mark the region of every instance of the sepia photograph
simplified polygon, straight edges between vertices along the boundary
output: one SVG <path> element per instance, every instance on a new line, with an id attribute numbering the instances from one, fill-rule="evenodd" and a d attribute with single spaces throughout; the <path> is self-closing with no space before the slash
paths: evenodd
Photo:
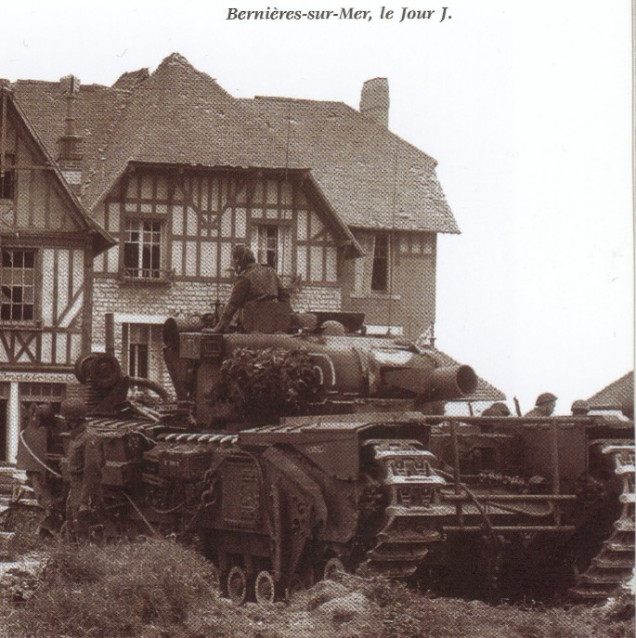
<path id="1" fill-rule="evenodd" d="M 27 0 L 2 8 L 6 27 L 0 46 L 0 638 L 297 638 L 465 638 L 626 638 L 634 635 L 635 440 L 634 436 L 634 7 L 628 0 L 601 7 L 589 0 L 461 0 L 438 6 L 381 0 L 349 5 L 330 0 L 96 2 Z"/>

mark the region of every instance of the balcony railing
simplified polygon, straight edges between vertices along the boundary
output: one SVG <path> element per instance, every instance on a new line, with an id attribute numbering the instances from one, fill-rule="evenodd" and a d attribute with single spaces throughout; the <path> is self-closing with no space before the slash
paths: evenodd
<path id="1" fill-rule="evenodd" d="M 154 268 L 138 268 L 124 267 L 120 269 L 119 276 L 120 282 L 125 283 L 152 284 L 170 284 L 174 278 L 174 270 L 170 269 Z"/>

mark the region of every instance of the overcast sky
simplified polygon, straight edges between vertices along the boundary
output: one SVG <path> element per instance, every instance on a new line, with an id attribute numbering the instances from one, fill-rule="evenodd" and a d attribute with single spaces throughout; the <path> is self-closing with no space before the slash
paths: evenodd
<path id="1" fill-rule="evenodd" d="M 387 76 L 391 91 L 390 129 L 438 160 L 438 176 L 463 234 L 439 240 L 437 346 L 464 362 L 529 410 L 537 394 L 548 389 L 559 396 L 558 413 L 567 413 L 573 399 L 589 396 L 633 368 L 633 258 L 631 2 L 622 0 L 602 4 L 588 0 L 449 0 L 446 20 L 440 22 L 443 4 L 367 0 L 352 5 L 322 0 L 267 2 L 263 0 L 194 0 L 138 2 L 23 2 L 3 5 L 3 35 L 0 41 L 0 78 L 56 80 L 72 72 L 84 83 L 112 84 L 121 73 L 147 66 L 152 72 L 164 57 L 176 50 L 235 96 L 274 95 L 342 101 L 356 108 L 364 79 Z M 226 20 L 228 8 L 267 9 L 353 8 L 371 11 L 372 21 L 291 22 Z M 433 18 L 399 22 L 403 7 L 434 10 Z M 379 19 L 381 6 L 396 10 L 393 21 Z"/>

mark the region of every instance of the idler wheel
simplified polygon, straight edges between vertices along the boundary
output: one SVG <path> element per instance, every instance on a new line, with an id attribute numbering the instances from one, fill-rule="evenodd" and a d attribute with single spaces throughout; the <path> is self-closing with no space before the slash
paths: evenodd
<path id="1" fill-rule="evenodd" d="M 323 572 L 323 580 L 339 580 L 341 577 L 341 575 L 347 573 L 344 563 L 338 558 L 334 557 L 334 558 L 329 559 L 325 565 Z"/>
<path id="2" fill-rule="evenodd" d="M 269 571 L 264 570 L 259 572 L 255 581 L 255 594 L 256 602 L 260 604 L 269 603 L 273 603 L 276 598 L 276 587 L 273 576 Z"/>
<path id="3" fill-rule="evenodd" d="M 233 566 L 227 576 L 227 592 L 230 599 L 237 605 L 241 605 L 247 600 L 248 586 L 248 580 L 246 572 L 244 568 L 239 566 Z"/>

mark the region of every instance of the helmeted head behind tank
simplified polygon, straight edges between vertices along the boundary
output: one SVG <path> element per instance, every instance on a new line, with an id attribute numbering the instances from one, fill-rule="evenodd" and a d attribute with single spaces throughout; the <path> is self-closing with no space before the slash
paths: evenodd
<path id="1" fill-rule="evenodd" d="M 236 244 L 232 251 L 232 258 L 235 271 L 239 274 L 244 271 L 249 264 L 257 262 L 256 261 L 254 254 L 245 244 Z"/>
<path id="2" fill-rule="evenodd" d="M 510 416 L 510 411 L 508 407 L 505 403 L 501 402 L 496 402 L 483 411 L 482 416 L 488 416 L 505 417 Z"/>
<path id="3" fill-rule="evenodd" d="M 60 410 L 62 416 L 64 417 L 69 427 L 73 428 L 85 421 L 87 413 L 85 405 L 83 401 L 76 398 L 71 398 L 63 400 Z"/>
<path id="4" fill-rule="evenodd" d="M 344 325 L 340 322 L 335 320 L 328 320 L 321 323 L 321 328 L 323 335 L 332 336 L 344 336 L 346 332 Z"/>
<path id="5" fill-rule="evenodd" d="M 535 404 L 535 408 L 539 409 L 545 416 L 549 416 L 553 413 L 556 406 L 557 397 L 553 393 L 549 392 L 544 392 L 539 395 L 536 400 Z"/>
<path id="6" fill-rule="evenodd" d="M 572 403 L 571 410 L 572 415 L 579 416 L 583 416 L 588 414 L 590 409 L 589 403 L 586 401 L 581 399 L 577 399 Z"/>

